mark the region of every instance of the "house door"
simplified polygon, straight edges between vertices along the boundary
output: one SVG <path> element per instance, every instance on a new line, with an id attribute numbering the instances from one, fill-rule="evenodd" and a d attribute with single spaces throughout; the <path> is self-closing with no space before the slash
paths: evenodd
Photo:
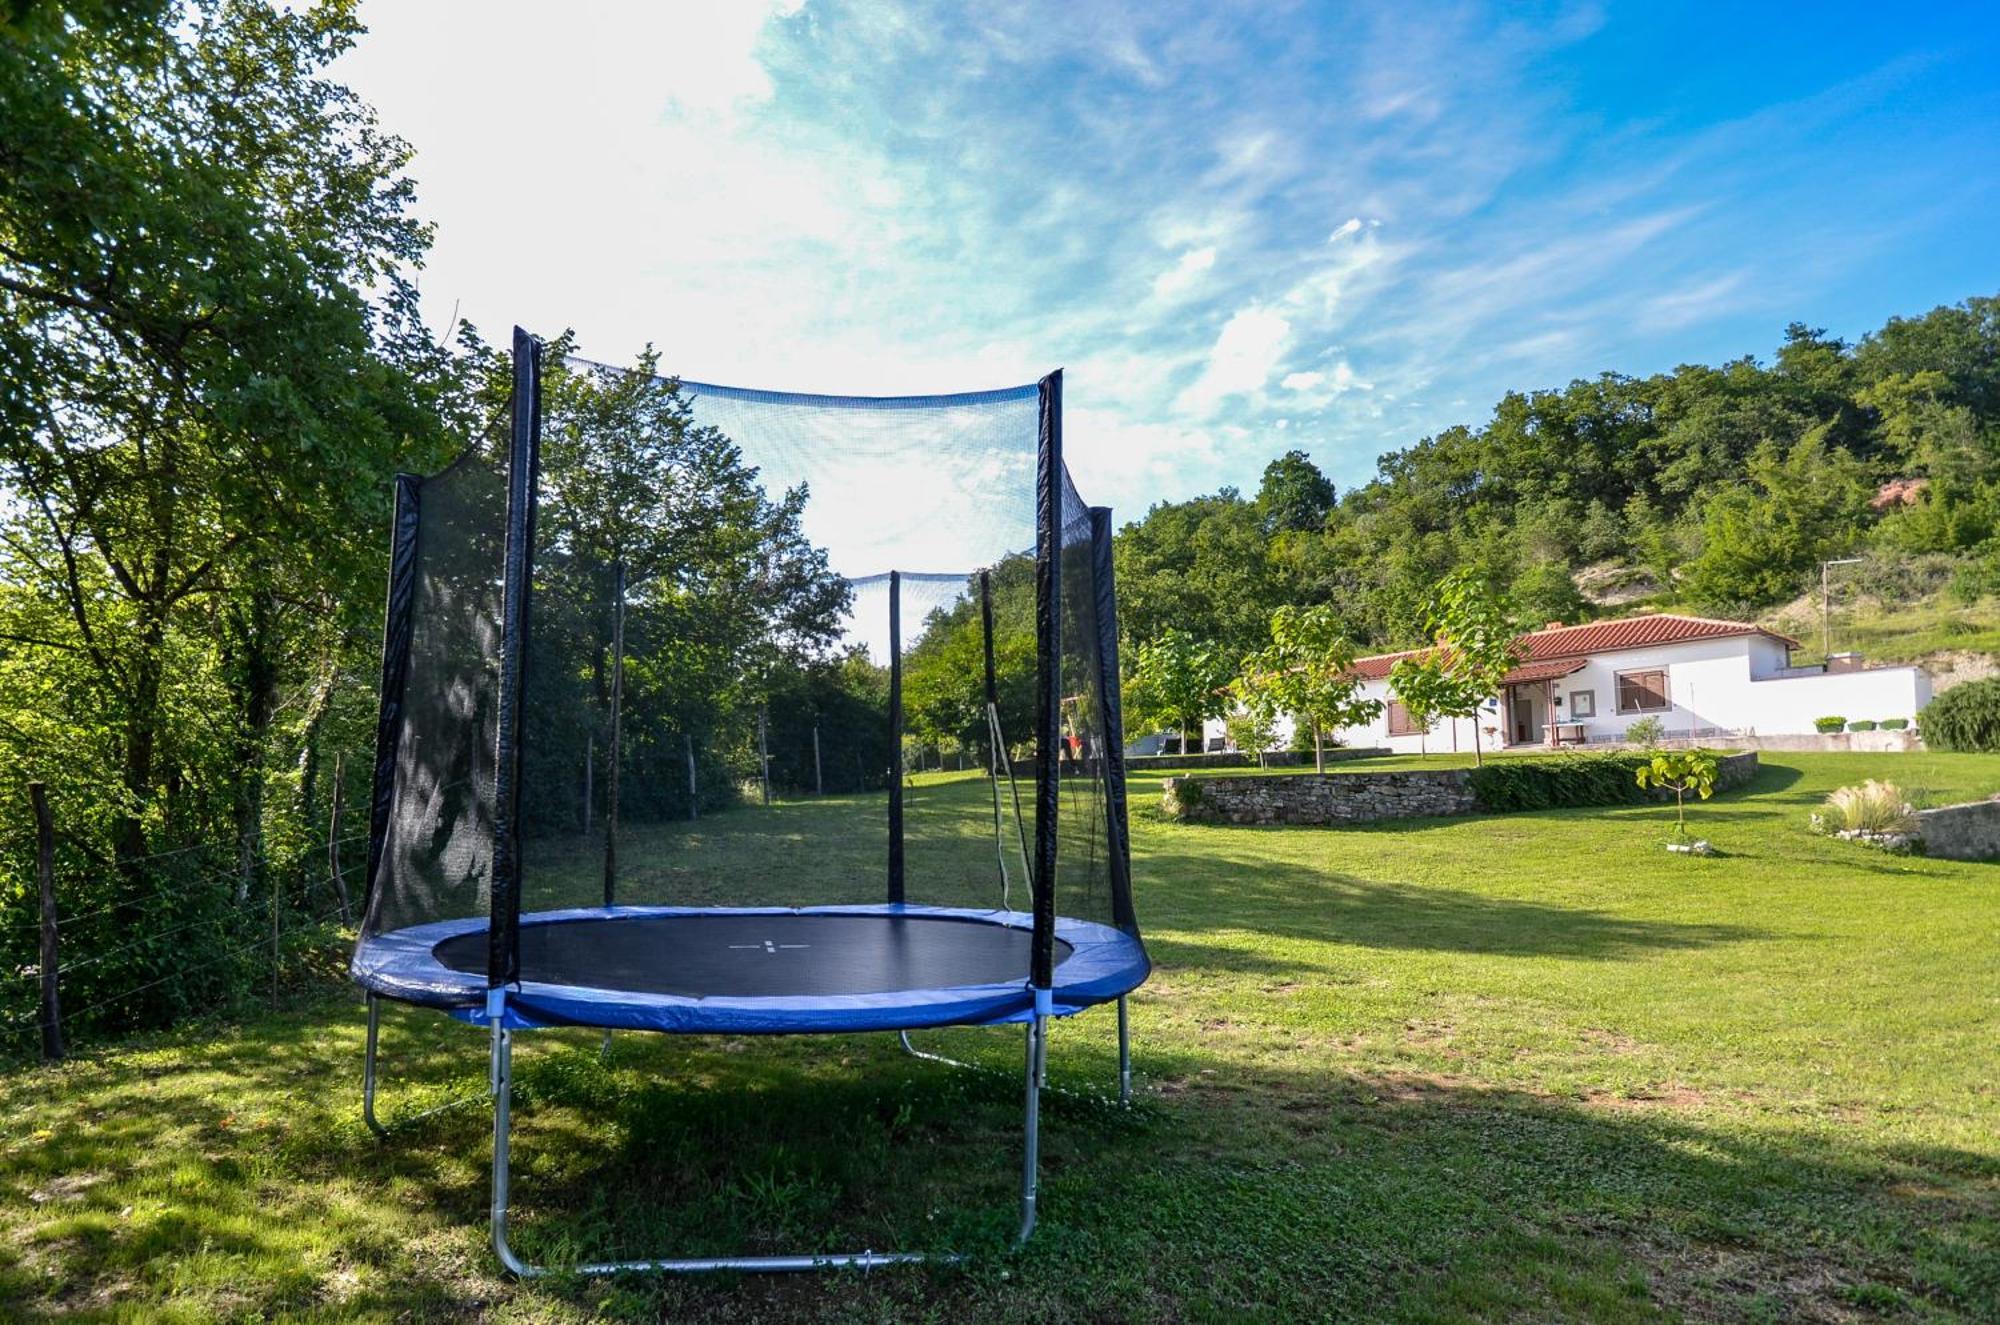
<path id="1" fill-rule="evenodd" d="M 1509 699 L 1512 723 L 1512 741 L 1518 744 L 1533 743 L 1538 736 L 1533 693 L 1525 688 L 1509 688 Z"/>

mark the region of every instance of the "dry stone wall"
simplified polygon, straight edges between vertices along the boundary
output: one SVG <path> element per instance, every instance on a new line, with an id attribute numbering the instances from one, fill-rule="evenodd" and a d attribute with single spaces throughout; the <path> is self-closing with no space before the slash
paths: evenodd
<path id="1" fill-rule="evenodd" d="M 1165 780 L 1162 807 L 1169 816 L 1200 822 L 1244 824 L 1321 824 L 1474 813 L 1479 807 L 1469 785 L 1467 769 L 1444 769 L 1400 772 L 1305 774 L 1252 777 L 1180 777 Z"/>

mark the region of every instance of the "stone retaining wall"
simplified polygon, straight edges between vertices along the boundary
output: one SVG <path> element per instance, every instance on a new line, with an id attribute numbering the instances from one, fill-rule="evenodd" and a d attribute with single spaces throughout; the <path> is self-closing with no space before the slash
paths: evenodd
<path id="1" fill-rule="evenodd" d="M 1273 776 L 1186 776 L 1167 778 L 1163 784 L 1161 810 L 1170 817 L 1193 822 L 1243 824 L 1334 824 L 1401 818 L 1449 816 L 1483 811 L 1472 788 L 1470 768 L 1397 771 L 1282 774 Z M 1744 785 L 1755 777 L 1760 763 L 1754 750 L 1724 754 L 1718 761 L 1716 789 L 1724 792 Z M 1993 832 L 2000 841 L 2000 802 L 1996 802 Z M 1654 791 L 1654 800 L 1672 801 L 1672 792 Z"/>
<path id="2" fill-rule="evenodd" d="M 1257 777 L 1183 777 L 1166 779 L 1161 808 L 1171 816 L 1197 822 L 1248 824 L 1319 824 L 1473 813 L 1479 808 L 1468 783 L 1469 769 L 1441 769 L 1403 772 L 1304 774 Z"/>
<path id="3" fill-rule="evenodd" d="M 2000 801 L 1988 800 L 1918 811 L 1916 834 L 1922 841 L 1925 854 L 1948 859 L 1981 860 L 2000 858 Z"/>

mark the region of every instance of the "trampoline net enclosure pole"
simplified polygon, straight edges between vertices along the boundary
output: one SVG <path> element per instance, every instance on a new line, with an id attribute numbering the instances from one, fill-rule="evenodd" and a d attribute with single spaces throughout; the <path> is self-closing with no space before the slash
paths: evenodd
<path id="1" fill-rule="evenodd" d="M 513 406 L 507 480 L 507 524 L 504 551 L 504 579 L 497 704 L 498 728 L 493 787 L 493 861 L 488 964 L 488 984 L 495 987 L 518 981 L 520 960 L 518 937 L 521 886 L 520 835 L 520 757 L 523 688 L 528 659 L 529 598 L 531 592 L 541 417 L 541 343 L 518 326 L 513 335 Z"/>
<path id="2" fill-rule="evenodd" d="M 901 574 L 892 570 L 888 577 L 889 653 L 889 682 L 888 715 L 890 767 L 889 779 L 888 824 L 887 901 L 894 905 L 905 902 L 904 780 L 901 621 Z"/>
<path id="3" fill-rule="evenodd" d="M 624 672 L 626 597 L 626 565 L 621 561 L 613 566 L 612 636 L 610 648 L 605 833 L 603 884 L 603 902 L 607 908 L 616 904 L 617 848 L 620 820 L 621 745 Z"/>
<path id="4" fill-rule="evenodd" d="M 1033 898 L 1033 936 L 1030 976 L 1033 986 L 1045 990 L 1053 984 L 1052 950 L 1054 930 L 1062 707 L 1061 629 L 1062 601 L 1061 553 L 1062 467 L 1062 372 L 1058 369 L 1039 382 L 1037 482 L 1036 620 L 1037 644 L 1035 853 L 1031 875 Z"/>

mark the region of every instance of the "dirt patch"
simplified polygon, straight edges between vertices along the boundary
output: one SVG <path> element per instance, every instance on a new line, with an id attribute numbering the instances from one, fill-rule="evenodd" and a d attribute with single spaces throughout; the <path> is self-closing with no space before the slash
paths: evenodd
<path id="1" fill-rule="evenodd" d="M 1823 1258 L 1788 1256 L 1765 1250 L 1694 1243 L 1671 1246 L 1642 1239 L 1625 1243 L 1626 1249 L 1649 1268 L 1649 1289 L 1654 1300 L 1691 1321 L 1778 1320 L 1814 1325 L 1845 1325 L 1850 1322 L 1882 1319 L 1879 1313 L 1858 1308 L 1851 1298 L 1860 1283 L 1849 1271 Z"/>
<path id="2" fill-rule="evenodd" d="M 1593 1089 L 1583 1092 L 1582 1101 L 1588 1106 L 1618 1112 L 1689 1111 L 1703 1108 L 1710 1102 L 1707 1094 L 1695 1088 L 1677 1083 L 1668 1083 L 1660 1085 L 1640 1087 L 1624 1093 Z"/>
<path id="3" fill-rule="evenodd" d="M 1597 1051 L 1621 1055 L 1637 1053 L 1640 1047 L 1637 1041 L 1620 1033 L 1600 1028 L 1584 1028 L 1580 1034 L 1582 1041 Z"/>
<path id="4" fill-rule="evenodd" d="M 1928 655 L 1920 660 L 1920 664 L 1931 677 L 1933 694 L 1939 694 L 1953 687 L 1970 681 L 1986 679 L 2000 674 L 2000 659 L 1990 653 L 1967 650 L 1948 650 Z"/>

